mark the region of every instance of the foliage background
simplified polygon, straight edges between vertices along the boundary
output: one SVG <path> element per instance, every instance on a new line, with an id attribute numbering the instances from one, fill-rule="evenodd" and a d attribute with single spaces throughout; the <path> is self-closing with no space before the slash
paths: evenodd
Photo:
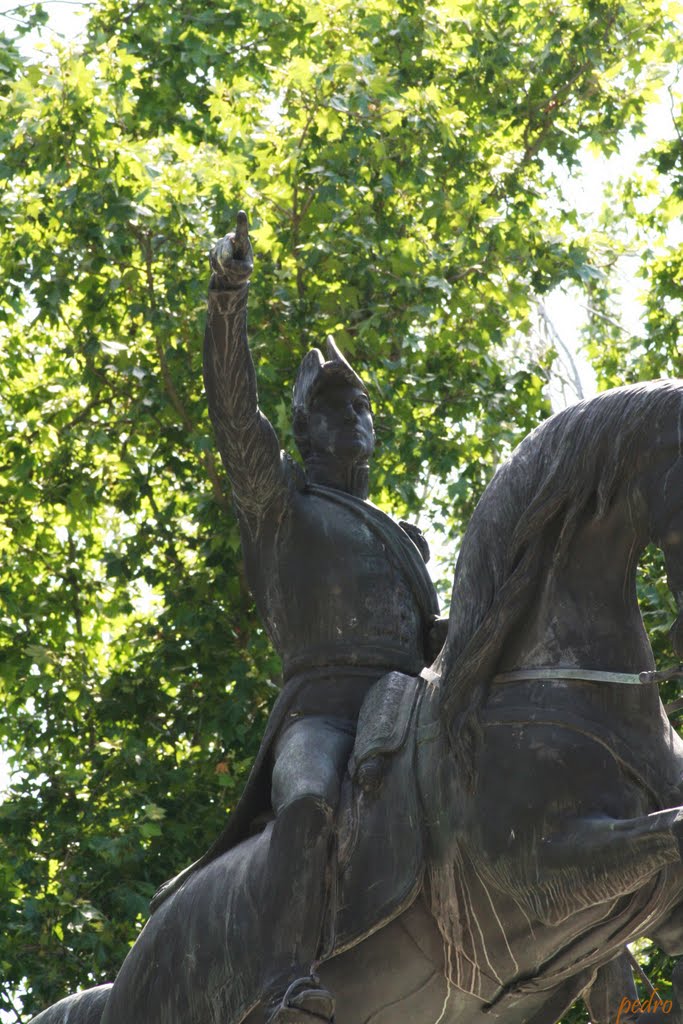
<path id="1" fill-rule="evenodd" d="M 0 596 L 0 743 L 9 753 L 13 777 L 0 805 L 0 1012 L 19 1022 L 74 989 L 111 978 L 144 920 L 155 886 L 204 850 L 238 796 L 275 692 L 279 667 L 258 624 L 244 581 L 228 485 L 215 456 L 200 379 L 207 250 L 242 206 L 249 210 L 258 262 L 250 297 L 251 334 L 263 406 L 291 449 L 287 394 L 302 353 L 331 332 L 372 385 L 379 441 L 372 497 L 394 515 L 429 518 L 431 536 L 456 540 L 496 462 L 549 410 L 546 387 L 557 357 L 552 335 L 539 326 L 538 304 L 559 284 L 573 283 L 590 307 L 587 347 L 600 387 L 681 371 L 678 323 L 683 301 L 683 259 L 672 228 L 683 207 L 683 149 L 678 85 L 681 9 L 675 2 L 596 0 L 380 0 L 301 3 L 296 0 L 200 0 L 96 0 L 83 38 L 68 46 L 52 40 L 29 60 L 21 40 L 47 20 L 44 6 L 17 7 L 0 38 Z M 589 220 L 567 198 L 567 185 L 587 152 L 610 155 L 646 129 L 651 102 L 664 94 L 671 111 L 669 134 L 626 181 L 614 178 L 602 216 Z M 657 559 L 649 558 L 641 588 L 645 613 L 663 665 L 672 608 Z M 619 272 L 626 256 L 644 297 L 645 318 L 637 338 L 619 324 Z M 647 948 L 643 954 L 663 989 L 670 964 Z M 587 1020 L 580 1006 L 565 1021 Z"/>

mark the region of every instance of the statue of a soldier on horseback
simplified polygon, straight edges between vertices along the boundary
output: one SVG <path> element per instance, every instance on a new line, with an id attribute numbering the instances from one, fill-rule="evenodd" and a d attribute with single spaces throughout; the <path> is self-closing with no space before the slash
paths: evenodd
<path id="1" fill-rule="evenodd" d="M 37 1017 L 36 1024 L 242 1024 L 383 1024 L 485 1024 L 552 1024 L 583 994 L 595 1023 L 683 1021 L 679 1004 L 653 1004 L 638 1014 L 627 943 L 646 934 L 673 955 L 683 954 L 683 746 L 661 708 L 652 653 L 635 599 L 637 557 L 651 540 L 662 549 L 679 614 L 671 638 L 683 656 L 683 382 L 672 381 L 615 390 L 551 418 L 526 439 L 485 492 L 462 543 L 449 621 L 442 619 L 425 565 L 428 545 L 415 526 L 395 522 L 366 500 L 374 434 L 367 388 L 333 343 L 304 357 L 294 386 L 294 430 L 304 469 L 282 454 L 274 430 L 260 411 L 246 328 L 248 282 L 253 263 L 244 213 L 235 231 L 213 249 L 205 348 L 205 384 L 217 443 L 231 480 L 248 577 L 262 620 L 283 662 L 284 684 L 241 802 L 206 855 L 158 890 L 150 918 L 114 983 L 64 1000 Z"/>
<path id="2" fill-rule="evenodd" d="M 392 669 L 415 675 L 439 652 L 438 601 L 424 563 L 429 549 L 416 527 L 396 523 L 368 503 L 368 464 L 376 443 L 370 403 L 365 385 L 329 338 L 326 361 L 317 348 L 309 352 L 300 366 L 293 392 L 294 431 L 305 469 L 283 455 L 272 426 L 259 410 L 253 366 L 247 343 L 246 306 L 248 279 L 253 264 L 245 214 L 239 214 L 236 232 L 219 242 L 212 254 L 204 359 L 205 386 L 218 447 L 231 480 L 249 582 L 268 633 L 282 659 L 285 682 L 241 807 L 207 856 L 212 859 L 246 837 L 251 819 L 271 805 L 276 819 L 269 847 L 269 915 L 279 937 L 280 955 L 272 970 L 272 1008 L 267 1024 L 307 1018 L 333 1020 L 333 1000 L 310 972 L 321 951 L 324 918 L 328 897 L 326 880 L 341 781 L 352 751 L 359 711 L 371 686 Z M 291 851 L 296 851 L 300 887 L 298 900 L 292 901 Z M 169 893 L 166 888 L 156 896 L 155 906 Z"/>

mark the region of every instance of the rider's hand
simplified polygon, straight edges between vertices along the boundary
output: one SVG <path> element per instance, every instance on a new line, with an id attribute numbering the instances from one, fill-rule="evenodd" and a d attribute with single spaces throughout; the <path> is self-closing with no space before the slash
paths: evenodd
<path id="1" fill-rule="evenodd" d="M 248 221 L 244 211 L 239 211 L 235 231 L 230 233 L 216 243 L 209 256 L 210 264 L 213 273 L 212 288 L 236 288 L 246 283 L 250 277 L 253 267 L 253 253 L 248 234 Z"/>

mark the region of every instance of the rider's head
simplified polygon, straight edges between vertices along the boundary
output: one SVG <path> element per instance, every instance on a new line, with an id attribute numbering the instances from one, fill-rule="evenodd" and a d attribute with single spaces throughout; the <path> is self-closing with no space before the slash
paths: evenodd
<path id="1" fill-rule="evenodd" d="M 370 402 L 365 385 L 336 347 L 332 339 L 328 338 L 326 344 L 328 359 L 324 360 L 321 351 L 313 348 L 304 358 L 298 372 L 293 393 L 294 432 L 297 445 L 306 463 L 315 458 L 338 462 L 342 467 L 366 466 L 374 448 L 375 437 Z"/>

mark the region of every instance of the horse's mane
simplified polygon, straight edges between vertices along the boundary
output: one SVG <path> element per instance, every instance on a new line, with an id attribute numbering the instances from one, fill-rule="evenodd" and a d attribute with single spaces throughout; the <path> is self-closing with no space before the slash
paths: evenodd
<path id="1" fill-rule="evenodd" d="M 683 381 L 664 380 L 615 388 L 554 415 L 533 431 L 496 473 L 477 506 L 466 531 L 455 571 L 448 639 L 434 667 L 441 677 L 439 692 L 442 719 L 453 742 L 466 742 L 466 727 L 481 704 L 508 635 L 529 606 L 549 568 L 562 562 L 578 524 L 588 512 L 598 519 L 606 514 L 614 495 L 642 463 L 644 430 L 648 437 L 659 418 L 683 410 Z"/>

